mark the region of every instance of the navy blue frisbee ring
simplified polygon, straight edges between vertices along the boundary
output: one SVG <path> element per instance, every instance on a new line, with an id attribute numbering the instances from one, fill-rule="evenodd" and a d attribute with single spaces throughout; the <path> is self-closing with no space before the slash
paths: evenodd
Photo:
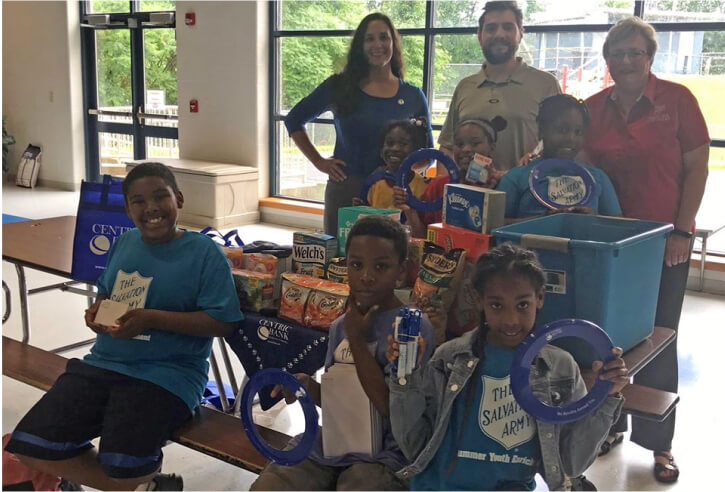
<path id="1" fill-rule="evenodd" d="M 526 337 L 517 350 L 511 366 L 511 388 L 515 398 L 521 407 L 535 419 L 550 423 L 562 424 L 579 420 L 595 410 L 607 397 L 612 387 L 613 382 L 597 379 L 591 391 L 581 399 L 563 406 L 552 406 L 544 403 L 532 393 L 529 377 L 532 362 L 543 346 L 552 341 L 564 337 L 573 337 L 581 339 L 590 344 L 594 350 L 596 360 L 607 362 L 614 358 L 612 352 L 613 344 L 607 333 L 594 323 L 580 319 L 561 319 L 540 327 Z"/>
<path id="2" fill-rule="evenodd" d="M 308 457 L 315 443 L 319 432 L 318 421 L 318 416 L 315 403 L 301 384 L 294 375 L 276 368 L 269 368 L 257 372 L 246 384 L 242 393 L 241 408 L 241 418 L 244 430 L 255 448 L 266 458 L 276 463 L 287 466 L 296 465 Z M 260 435 L 252 419 L 252 406 L 254 397 L 261 389 L 271 385 L 281 385 L 295 394 L 302 407 L 305 418 L 305 431 L 301 440 L 297 446 L 289 450 L 279 450 L 266 443 Z"/>
<path id="3" fill-rule="evenodd" d="M 388 181 L 394 184 L 396 183 L 396 176 L 390 171 L 385 170 L 376 172 L 368 176 L 363 183 L 361 191 L 360 197 L 364 205 L 369 205 L 368 199 L 368 195 L 371 187 L 376 183 L 382 180 Z"/>
<path id="4" fill-rule="evenodd" d="M 582 165 L 574 161 L 559 159 L 544 159 L 534 165 L 529 175 L 529 188 L 534 197 L 547 208 L 554 210 L 563 208 L 587 206 L 593 198 L 596 184 L 592 174 Z M 581 178 L 585 189 L 578 198 L 575 190 L 560 190 L 562 194 L 566 194 L 576 201 L 564 204 L 551 199 L 548 176 L 555 177 L 569 176 Z"/>
<path id="5" fill-rule="evenodd" d="M 413 194 L 407 179 L 408 174 L 411 170 L 414 164 L 422 160 L 427 160 L 431 161 L 436 160 L 444 165 L 448 172 L 450 183 L 460 183 L 460 174 L 457 166 L 451 157 L 439 150 L 431 148 L 426 148 L 415 151 L 408 155 L 398 169 L 396 181 L 397 186 L 403 187 L 406 189 L 408 197 L 407 202 L 413 209 L 423 212 L 441 211 L 443 203 L 442 197 L 434 201 L 427 202 L 419 200 Z"/>

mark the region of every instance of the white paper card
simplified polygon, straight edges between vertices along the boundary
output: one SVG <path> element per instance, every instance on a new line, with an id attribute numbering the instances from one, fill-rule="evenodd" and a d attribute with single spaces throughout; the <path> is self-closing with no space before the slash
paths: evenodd
<path id="1" fill-rule="evenodd" d="M 129 309 L 129 305 L 125 303 L 114 301 L 109 299 L 105 299 L 101 303 L 95 317 L 94 322 L 101 325 L 108 326 L 119 326 L 116 320 L 126 313 Z"/>

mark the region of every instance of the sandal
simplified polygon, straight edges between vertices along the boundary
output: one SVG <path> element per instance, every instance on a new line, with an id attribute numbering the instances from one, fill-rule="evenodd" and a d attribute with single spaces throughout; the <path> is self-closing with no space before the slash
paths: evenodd
<path id="1" fill-rule="evenodd" d="M 602 444 L 598 456 L 602 456 L 607 454 L 614 447 L 619 444 L 623 442 L 624 437 L 623 433 L 619 433 L 615 434 L 609 434 L 606 439 Z"/>
<path id="2" fill-rule="evenodd" d="M 668 459 L 668 464 L 663 464 L 659 462 L 655 461 L 654 474 L 656 480 L 663 483 L 673 483 L 677 481 L 679 476 L 679 467 L 674 463 L 674 458 L 670 452 L 655 452 L 653 456 Z M 671 471 L 671 474 L 666 473 Z"/>

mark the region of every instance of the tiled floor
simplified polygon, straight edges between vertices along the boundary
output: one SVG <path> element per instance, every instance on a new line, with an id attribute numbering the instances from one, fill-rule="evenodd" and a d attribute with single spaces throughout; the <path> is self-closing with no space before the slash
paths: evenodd
<path id="1" fill-rule="evenodd" d="M 718 423 L 722 406 L 725 402 L 721 397 L 722 379 L 721 357 L 725 341 L 723 322 L 725 315 L 725 297 L 688 292 L 685 301 L 679 340 L 681 402 L 678 408 L 678 425 L 673 450 L 683 473 L 677 484 L 669 486 L 655 482 L 652 477 L 652 461 L 650 453 L 629 442 L 615 448 L 608 456 L 598 459 L 586 474 L 601 490 L 674 490 L 683 491 L 718 488 L 722 486 L 717 470 L 724 455 L 718 446 L 725 441 L 725 427 Z M 54 291 L 32 296 L 30 302 L 32 327 L 31 342 L 46 349 L 89 338 L 89 332 L 81 319 L 86 300 L 80 296 Z M 247 490 L 255 475 L 175 444 L 165 447 L 164 471 L 183 473 L 187 490 Z M 32 218 L 75 214 L 78 194 L 44 189 L 26 190 L 7 185 L 3 190 L 2 212 Z M 3 376 L 2 381 L 2 433 L 10 432 L 19 419 L 40 396 L 42 392 Z M 14 294 L 12 315 L 3 328 L 3 334 L 19 340 L 21 333 L 17 294 L 17 280 L 13 266 L 3 261 L 2 276 Z M 243 227 L 242 234 L 245 240 L 266 239 L 282 243 L 291 242 L 291 229 L 262 225 Z M 278 418 L 276 423 L 282 431 L 291 432 L 300 426 L 297 414 Z M 28 284 L 32 287 L 58 281 L 50 275 L 29 271 Z M 85 348 L 64 354 L 68 356 L 82 356 Z M 545 490 L 541 482 L 538 489 Z M 239 375 L 240 367 L 235 364 Z"/>

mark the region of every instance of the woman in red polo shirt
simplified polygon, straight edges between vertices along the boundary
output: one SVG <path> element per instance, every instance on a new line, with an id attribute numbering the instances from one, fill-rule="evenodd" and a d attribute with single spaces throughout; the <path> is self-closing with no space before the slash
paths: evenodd
<path id="1" fill-rule="evenodd" d="M 604 170 L 612 180 L 625 217 L 670 222 L 676 227 L 667 240 L 655 324 L 677 330 L 689 267 L 695 217 L 704 192 L 707 177 L 710 139 L 705 121 L 694 96 L 682 85 L 659 79 L 650 71 L 657 48 L 656 34 L 652 26 L 638 18 L 632 17 L 618 22 L 609 32 L 603 47 L 603 54 L 615 84 L 587 99 L 591 120 L 584 146 L 588 161 Z M 654 476 L 660 482 L 675 482 L 680 474 L 671 452 L 671 444 L 674 433 L 675 418 L 674 413 L 662 423 L 632 417 L 631 440 L 654 452 Z M 635 383 L 677 393 L 676 339 L 671 345 L 634 377 Z M 612 429 L 610 437 L 602 447 L 602 454 L 621 441 L 627 424 L 625 415 Z"/>

